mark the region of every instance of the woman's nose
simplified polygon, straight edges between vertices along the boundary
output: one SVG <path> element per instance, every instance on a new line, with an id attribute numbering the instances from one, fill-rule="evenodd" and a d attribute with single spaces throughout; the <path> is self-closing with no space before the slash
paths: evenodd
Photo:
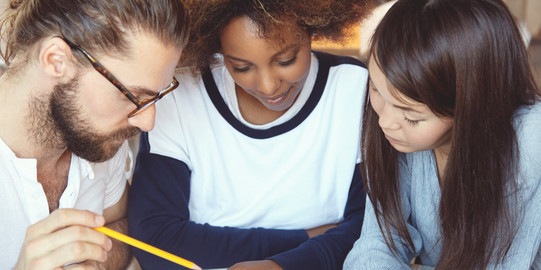
<path id="1" fill-rule="evenodd" d="M 279 88 L 280 86 L 280 82 L 279 78 L 270 72 L 266 71 L 259 73 L 259 76 L 257 88 L 259 92 L 263 93 L 268 96 L 273 96 Z"/>
<path id="2" fill-rule="evenodd" d="M 400 125 L 398 121 L 399 117 L 393 111 L 390 107 L 390 106 L 386 104 L 383 108 L 379 115 L 379 119 L 378 122 L 381 128 L 385 130 L 392 130 L 399 129 Z"/>

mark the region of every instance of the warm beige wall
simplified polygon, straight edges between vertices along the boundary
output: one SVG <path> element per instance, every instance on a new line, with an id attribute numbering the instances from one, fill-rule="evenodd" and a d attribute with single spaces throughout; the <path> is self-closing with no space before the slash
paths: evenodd
<path id="1" fill-rule="evenodd" d="M 377 25 L 382 18 L 395 1 L 389 1 L 374 8 L 370 16 L 363 21 L 360 25 L 349 30 L 351 34 L 345 43 L 315 42 L 312 45 L 314 50 L 321 50 L 343 55 L 348 55 L 357 57 L 362 61 L 366 61 L 368 57 L 369 41 Z"/>
<path id="2" fill-rule="evenodd" d="M 529 30 L 533 37 L 541 38 L 541 0 L 504 0 L 507 4 L 509 8 L 514 15 L 525 23 L 527 29 Z"/>
<path id="3" fill-rule="evenodd" d="M 348 30 L 348 34 L 347 39 L 343 42 L 338 43 L 336 42 L 324 41 L 326 40 L 318 41 L 314 41 L 312 44 L 312 49 L 318 51 L 324 51 L 340 55 L 346 55 L 355 57 L 359 58 L 360 36 L 359 34 L 360 30 L 358 26 L 356 26 Z"/>

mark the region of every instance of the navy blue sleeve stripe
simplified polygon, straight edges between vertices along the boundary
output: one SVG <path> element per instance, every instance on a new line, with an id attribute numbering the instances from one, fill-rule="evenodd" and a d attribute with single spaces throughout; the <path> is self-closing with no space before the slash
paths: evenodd
<path id="1" fill-rule="evenodd" d="M 279 230 L 258 228 L 244 229 L 229 227 L 218 227 L 207 224 L 200 224 L 190 221 L 190 215 L 188 205 L 190 197 L 190 172 L 186 164 L 176 159 L 146 152 L 140 152 L 138 156 L 132 184 L 129 195 L 128 210 L 129 234 L 135 238 L 192 261 L 204 268 L 220 268 L 229 267 L 238 261 L 259 260 L 296 247 L 308 239 L 307 233 L 303 230 Z M 138 249 L 134 248 L 133 252 L 143 269 L 178 269 L 178 265 Z"/>

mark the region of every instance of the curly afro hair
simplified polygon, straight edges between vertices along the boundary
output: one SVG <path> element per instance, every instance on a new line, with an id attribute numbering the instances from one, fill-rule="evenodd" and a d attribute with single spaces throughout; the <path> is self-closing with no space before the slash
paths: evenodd
<path id="1" fill-rule="evenodd" d="M 370 13 L 373 2 L 372 0 L 184 0 L 186 6 L 192 19 L 190 35 L 187 47 L 183 51 L 181 62 L 183 66 L 190 66 L 192 69 L 202 71 L 215 61 L 214 54 L 221 51 L 220 37 L 223 30 L 233 18 L 245 16 L 249 18 L 259 26 L 259 35 L 265 38 L 280 41 L 282 32 L 288 29 L 295 31 L 302 36 L 310 35 L 314 40 L 325 39 L 340 42 L 347 36 L 346 29 L 358 24 Z"/>

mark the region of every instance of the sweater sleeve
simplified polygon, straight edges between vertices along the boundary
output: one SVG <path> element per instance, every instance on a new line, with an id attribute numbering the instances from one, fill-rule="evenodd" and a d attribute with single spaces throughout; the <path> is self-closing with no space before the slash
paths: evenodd
<path id="1" fill-rule="evenodd" d="M 321 269 L 341 269 L 343 262 L 354 243 L 360 235 L 364 215 L 365 199 L 365 193 L 363 187 L 359 164 L 357 164 L 353 177 L 344 213 L 344 220 L 337 227 L 330 229 L 324 234 L 307 240 L 298 247 L 268 258 L 276 262 L 285 270 L 310 269 L 314 270 Z"/>
<path id="2" fill-rule="evenodd" d="M 411 222 L 411 207 L 408 196 L 409 190 L 409 185 L 401 185 L 401 207 L 407 221 L 406 226 L 416 249 L 412 251 L 405 242 L 400 239 L 395 231 L 390 232 L 399 252 L 394 253 L 387 245 L 377 221 L 373 205 L 367 196 L 366 198 L 367 202 L 363 226 L 360 238 L 355 244 L 345 260 L 343 269 L 348 270 L 356 270 L 365 269 L 369 270 L 386 269 L 397 269 L 410 270 L 409 262 L 420 253 L 422 246 L 422 241 L 420 233 Z M 407 169 L 404 159 L 400 159 L 401 174 L 412 175 Z"/>
<path id="3" fill-rule="evenodd" d="M 190 215 L 188 205 L 190 197 L 190 172 L 186 164 L 178 160 L 168 157 L 141 151 L 138 156 L 130 193 L 128 209 L 129 232 L 132 237 L 191 261 L 204 268 L 215 268 L 228 267 L 239 261 L 260 260 L 281 252 L 294 248 L 309 238 L 304 230 L 283 230 L 258 228 L 244 229 L 229 227 L 217 227 L 206 224 L 200 224 L 190 221 Z M 138 249 L 132 250 L 143 269 L 178 269 L 178 265 Z"/>
<path id="4" fill-rule="evenodd" d="M 366 207 L 365 217 L 360 239 L 355 244 L 353 248 L 346 258 L 343 269 L 347 270 L 376 269 L 397 269 L 410 270 L 409 263 L 414 256 L 408 249 L 406 245 L 400 241 L 397 235 L 393 235 L 394 239 L 399 251 L 396 255 L 388 248 L 378 225 L 372 204 L 369 202 Z M 409 231 L 417 248 L 420 244 L 420 237 L 418 234 L 412 234 L 414 228 L 408 223 Z"/>

